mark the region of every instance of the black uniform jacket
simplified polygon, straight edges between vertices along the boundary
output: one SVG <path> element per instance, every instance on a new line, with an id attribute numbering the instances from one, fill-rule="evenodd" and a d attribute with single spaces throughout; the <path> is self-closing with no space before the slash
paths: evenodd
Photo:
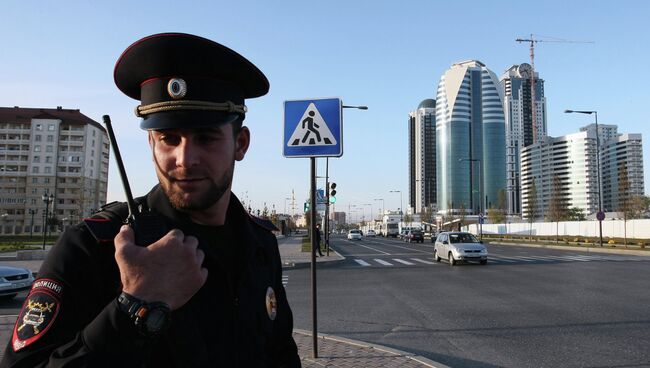
<path id="1" fill-rule="evenodd" d="M 61 236 L 40 269 L 37 280 L 14 327 L 14 336 L 7 347 L 0 367 L 290 367 L 301 367 L 296 345 L 292 337 L 293 319 L 282 283 L 281 262 L 275 236 L 249 216 L 235 196 L 232 194 L 224 227 L 209 227 L 194 224 L 183 214 L 173 209 L 163 192 L 157 185 L 142 201 L 162 215 L 169 229 L 176 228 L 199 239 L 199 246 L 206 254 L 204 265 L 209 273 L 207 282 L 187 304 L 172 313 L 171 327 L 160 337 L 152 339 L 141 336 L 125 313 L 118 310 L 116 298 L 121 292 L 119 271 L 115 261 L 112 238 L 99 242 L 84 223 L 72 227 Z M 119 230 L 121 220 L 114 216 L 104 224 L 110 227 L 113 235 Z M 267 305 L 274 293 L 277 304 L 275 317 Z"/>

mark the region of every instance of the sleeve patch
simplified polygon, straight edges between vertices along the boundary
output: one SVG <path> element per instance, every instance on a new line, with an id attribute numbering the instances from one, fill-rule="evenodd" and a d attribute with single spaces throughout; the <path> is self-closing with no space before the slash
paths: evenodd
<path id="1" fill-rule="evenodd" d="M 59 282 L 48 279 L 38 279 L 34 284 L 24 304 L 14 327 L 12 342 L 12 347 L 15 353 L 35 342 L 47 332 L 52 325 L 58 314 L 60 307 L 63 288 Z"/>

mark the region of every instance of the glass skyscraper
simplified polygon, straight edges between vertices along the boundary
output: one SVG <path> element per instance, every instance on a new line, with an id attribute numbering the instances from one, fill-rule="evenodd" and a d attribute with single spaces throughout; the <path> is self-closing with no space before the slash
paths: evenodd
<path id="1" fill-rule="evenodd" d="M 532 106 L 531 79 L 533 71 L 530 64 L 525 63 L 518 65 L 514 65 L 507 69 L 500 79 L 500 89 L 504 96 L 506 155 L 507 201 L 509 214 L 521 214 L 522 209 L 521 204 L 520 154 L 522 148 L 542 140 L 547 136 L 546 101 L 544 93 L 544 80 L 539 78 L 538 72 L 534 74 L 535 97 L 534 112 Z M 536 126 L 532 127 L 534 121 Z"/>
<path id="2" fill-rule="evenodd" d="M 497 204 L 498 192 L 506 188 L 505 141 L 505 124 L 502 93 L 498 86 L 498 77 L 479 61 L 471 60 L 453 64 L 441 77 L 436 96 L 436 153 L 437 193 L 439 213 L 445 214 L 458 213 L 464 208 L 466 214 L 476 214 Z"/>
<path id="3" fill-rule="evenodd" d="M 416 110 L 409 113 L 409 204 L 415 213 L 421 213 L 425 207 L 434 212 L 437 210 L 436 202 L 437 198 L 436 193 L 436 145 L 435 132 L 436 128 L 435 119 L 435 110 L 436 102 L 432 99 L 426 99 L 420 103 Z"/>

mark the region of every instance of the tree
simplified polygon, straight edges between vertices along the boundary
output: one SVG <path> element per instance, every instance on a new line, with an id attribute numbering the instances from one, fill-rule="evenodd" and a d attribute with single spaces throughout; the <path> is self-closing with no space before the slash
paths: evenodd
<path id="1" fill-rule="evenodd" d="M 496 205 L 491 207 L 489 214 L 490 221 L 495 224 L 504 223 L 506 219 L 507 204 L 506 193 L 505 189 L 500 189 L 498 192 L 497 201 Z"/>
<path id="2" fill-rule="evenodd" d="M 420 213 L 420 217 L 422 222 L 431 223 L 433 223 L 433 214 L 432 207 L 430 204 L 429 206 L 425 206 Z"/>
<path id="3" fill-rule="evenodd" d="M 567 201 L 559 175 L 554 174 L 552 179 L 551 194 L 547 216 L 547 220 L 551 222 L 556 222 L 556 243 L 558 240 L 559 222 L 566 219 L 567 214 L 568 210 L 568 205 Z"/>
<path id="4" fill-rule="evenodd" d="M 576 207 L 571 207 L 567 212 L 567 220 L 572 221 L 583 221 L 587 218 L 586 217 L 583 209 Z"/>
<path id="5" fill-rule="evenodd" d="M 631 212 L 631 219 L 645 218 L 647 213 L 650 206 L 650 197 L 642 195 L 635 195 L 630 197 L 630 203 L 632 211 Z"/>
<path id="6" fill-rule="evenodd" d="M 535 180 L 533 179 L 530 189 L 527 196 L 527 203 L 524 209 L 524 216 L 529 220 L 530 226 L 529 236 L 532 236 L 532 224 L 538 215 L 538 205 L 537 190 Z"/>
<path id="7" fill-rule="evenodd" d="M 406 223 L 410 224 L 413 220 L 413 219 L 412 215 L 408 214 L 405 214 L 403 219 L 404 223 Z"/>
<path id="8" fill-rule="evenodd" d="M 459 218 L 458 216 L 459 222 L 459 228 L 463 226 L 465 220 L 466 214 L 466 208 L 464 202 L 461 202 L 459 206 Z"/>

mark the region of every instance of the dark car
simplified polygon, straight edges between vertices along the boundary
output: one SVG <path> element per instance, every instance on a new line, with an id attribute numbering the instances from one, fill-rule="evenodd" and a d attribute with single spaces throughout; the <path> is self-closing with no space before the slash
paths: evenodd
<path id="1" fill-rule="evenodd" d="M 405 241 L 410 243 L 413 242 L 418 242 L 423 243 L 424 241 L 424 235 L 422 231 L 420 230 L 410 230 L 406 233 L 405 237 Z"/>
<path id="2" fill-rule="evenodd" d="M 0 266 L 0 297 L 12 298 L 20 292 L 31 288 L 34 278 L 31 271 L 25 269 L 6 266 Z"/>

